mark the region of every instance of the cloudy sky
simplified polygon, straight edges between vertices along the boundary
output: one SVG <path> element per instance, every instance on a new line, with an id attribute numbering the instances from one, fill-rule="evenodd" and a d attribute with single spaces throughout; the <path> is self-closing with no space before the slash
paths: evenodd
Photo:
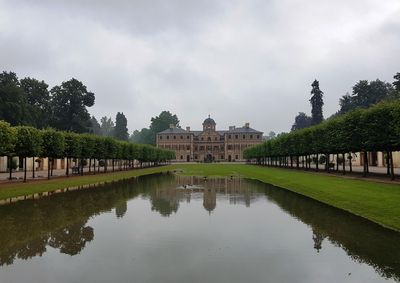
<path id="1" fill-rule="evenodd" d="M 123 0 L 119 1 L 93 0 L 46 0 L 38 1 L 0 0 L 0 69 L 16 72 L 20 78 L 30 76 L 45 81 L 52 86 L 74 77 L 82 81 L 96 96 L 96 104 L 89 111 L 98 118 L 105 115 L 115 117 L 117 110 L 126 113 L 130 132 L 148 126 L 151 118 L 165 109 L 177 114 L 183 127 L 189 125 L 194 129 L 199 129 L 204 118 L 209 114 L 216 120 L 218 129 L 250 122 L 252 127 L 267 132 L 272 130 L 279 132 L 289 130 L 298 111 L 309 113 L 310 84 L 316 78 L 325 94 L 324 115 L 329 116 L 337 110 L 339 97 L 347 92 L 360 79 L 381 79 L 392 83 L 394 73 L 400 72 L 400 0 L 229 0 Z"/>

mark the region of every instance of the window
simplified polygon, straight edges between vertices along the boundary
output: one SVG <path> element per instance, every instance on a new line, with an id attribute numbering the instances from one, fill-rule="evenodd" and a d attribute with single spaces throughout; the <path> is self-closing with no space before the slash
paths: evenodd
<path id="1" fill-rule="evenodd" d="M 247 136 L 243 135 L 243 139 L 245 139 L 245 137 Z"/>
<path id="2" fill-rule="evenodd" d="M 211 141 L 211 137 L 207 137 L 209 138 L 206 140 Z"/>
<path id="3" fill-rule="evenodd" d="M 201 137 L 201 141 L 204 141 L 204 139 L 205 138 Z"/>
<path id="4" fill-rule="evenodd" d="M 235 135 L 235 139 L 238 139 L 238 135 Z"/>
<path id="5" fill-rule="evenodd" d="M 207 150 L 211 150 L 213 148 L 211 146 L 207 146 Z"/>
<path id="6" fill-rule="evenodd" d="M 232 150 L 232 145 L 228 145 L 228 150 Z"/>
<path id="7" fill-rule="evenodd" d="M 183 160 L 183 156 L 181 154 L 180 159 Z"/>
<path id="8" fill-rule="evenodd" d="M 183 139 L 183 136 L 181 134 L 180 138 Z"/>
<path id="9" fill-rule="evenodd" d="M 259 137 L 261 136 L 257 135 L 257 139 L 261 138 Z"/>
<path id="10" fill-rule="evenodd" d="M 159 139 L 162 140 L 162 136 L 159 136 Z"/>
<path id="11" fill-rule="evenodd" d="M 194 157 L 197 161 L 198 157 L 197 154 L 196 156 L 195 154 Z"/>
<path id="12" fill-rule="evenodd" d="M 195 145 L 194 150 L 197 151 L 198 149 L 197 145 L 196 147 Z"/>
<path id="13" fill-rule="evenodd" d="M 166 137 L 168 141 L 169 137 L 169 136 Z"/>
<path id="14" fill-rule="evenodd" d="M 204 146 L 200 146 L 200 150 L 204 150 Z"/>
<path id="15" fill-rule="evenodd" d="M 237 156 L 236 154 L 235 159 L 239 159 L 238 154 Z"/>
<path id="16" fill-rule="evenodd" d="M 176 136 L 173 136 L 173 139 L 176 139 Z"/>
<path id="17" fill-rule="evenodd" d="M 219 147 L 218 146 L 214 146 L 214 150 L 217 151 L 219 150 Z"/>
<path id="18" fill-rule="evenodd" d="M 187 139 L 190 139 L 190 137 L 191 136 L 187 135 Z"/>
<path id="19" fill-rule="evenodd" d="M 215 141 L 217 141 L 217 137 L 215 137 Z"/>
<path id="20" fill-rule="evenodd" d="M 224 155 L 222 155 L 221 154 L 220 159 L 224 159 Z"/>
<path id="21" fill-rule="evenodd" d="M 253 135 L 250 135 L 250 139 L 253 139 Z"/>
<path id="22" fill-rule="evenodd" d="M 190 145 L 187 145 L 186 148 L 188 150 L 190 150 Z"/>
<path id="23" fill-rule="evenodd" d="M 224 146 L 221 146 L 220 149 L 223 150 L 224 150 Z"/>
<path id="24" fill-rule="evenodd" d="M 228 135 L 228 139 L 231 139 L 231 135 Z"/>

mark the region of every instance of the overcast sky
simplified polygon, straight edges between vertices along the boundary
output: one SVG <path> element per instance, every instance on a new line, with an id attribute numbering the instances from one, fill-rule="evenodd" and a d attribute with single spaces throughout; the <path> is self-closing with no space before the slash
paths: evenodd
<path id="1" fill-rule="evenodd" d="M 360 79 L 393 81 L 393 75 L 400 70 L 400 0 L 253 0 L 249 1 L 187 0 L 136 0 L 115 1 L 98 0 L 84 1 L 72 0 L 66 1 L 48 0 L 36 1 L 0 0 L 0 69 L 16 72 L 20 78 L 28 76 L 46 81 L 51 87 L 73 77 L 82 81 L 96 96 L 96 103 L 89 111 L 99 119 L 105 115 L 115 117 L 117 111 L 123 112 L 127 116 L 129 131 L 149 126 L 150 118 L 165 109 L 177 114 L 183 127 L 190 125 L 194 129 L 200 129 L 202 121 L 210 114 L 216 120 L 218 130 L 250 122 L 251 126 L 266 133 L 270 131 L 289 131 L 295 116 L 300 111 L 310 113 L 309 99 L 312 80 L 317 79 L 324 94 L 324 112 L 325 118 L 337 111 L 339 97 L 351 91 L 351 87 Z"/>

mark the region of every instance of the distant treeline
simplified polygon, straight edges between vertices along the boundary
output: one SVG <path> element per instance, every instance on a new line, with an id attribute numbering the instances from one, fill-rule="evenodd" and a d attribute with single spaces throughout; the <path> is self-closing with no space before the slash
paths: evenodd
<path id="1" fill-rule="evenodd" d="M 358 81 L 352 88 L 352 94 L 347 93 L 340 98 L 339 101 L 340 109 L 329 118 L 332 118 L 344 114 L 356 109 L 363 108 L 367 108 L 382 101 L 400 98 L 400 73 L 396 73 L 394 76 L 395 82 L 390 83 L 377 79 L 373 81 L 363 80 Z M 319 88 L 319 83 L 316 79 L 312 85 L 310 104 L 311 104 L 311 116 L 309 116 L 303 112 L 299 112 L 295 119 L 294 124 L 292 125 L 291 132 L 318 124 L 324 120 L 322 108 L 323 104 L 323 93 Z"/>
<path id="2" fill-rule="evenodd" d="M 396 151 L 400 150 L 400 100 L 394 100 L 392 101 L 385 101 L 366 109 L 358 109 L 336 117 L 326 120 L 320 124 L 280 135 L 276 138 L 245 150 L 244 155 L 246 159 L 255 159 L 260 164 L 290 167 L 296 166 L 298 169 L 300 159 L 306 162 L 306 168 L 310 168 L 311 162 L 315 162 L 317 171 L 321 155 L 325 156 L 325 170 L 329 171 L 331 154 L 337 154 L 337 163 L 342 159 L 343 173 L 345 173 L 345 162 L 346 158 L 351 160 L 352 156 L 350 153 L 363 152 L 364 166 L 364 176 L 368 171 L 368 157 L 367 152 L 376 151 L 386 152 L 386 163 L 388 166 L 388 172 L 394 179 L 393 160 L 392 151 Z"/>
<path id="3" fill-rule="evenodd" d="M 33 158 L 38 157 L 48 158 L 48 177 L 50 179 L 52 160 L 60 158 L 67 158 L 66 174 L 69 175 L 69 165 L 70 159 L 77 159 L 81 161 L 80 164 L 83 170 L 84 160 L 89 159 L 89 172 L 91 172 L 92 162 L 97 160 L 99 165 L 103 164 L 105 171 L 107 171 L 108 160 L 112 160 L 112 171 L 116 160 L 119 167 L 128 168 L 133 166 L 133 161 L 137 160 L 141 163 L 148 163 L 155 165 L 160 162 L 164 162 L 175 158 L 175 153 L 171 151 L 157 148 L 153 146 L 130 143 L 131 142 L 119 141 L 110 137 L 103 137 L 90 134 L 79 134 L 71 132 L 67 132 L 57 131 L 53 129 L 40 130 L 29 126 L 19 126 L 13 127 L 8 123 L 4 121 L 0 121 L 0 156 L 8 156 L 8 165 L 11 179 L 12 166 L 11 165 L 12 156 L 16 156 L 24 158 L 25 167 L 25 175 L 24 179 L 26 180 L 26 164 L 27 158 Z M 93 167 L 93 173 L 97 172 Z M 94 167 L 97 162 L 93 162 Z"/>

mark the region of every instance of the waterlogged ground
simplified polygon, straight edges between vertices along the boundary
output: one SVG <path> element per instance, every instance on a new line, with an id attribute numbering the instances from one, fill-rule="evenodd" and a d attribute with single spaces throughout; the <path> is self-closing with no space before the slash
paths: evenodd
<path id="1" fill-rule="evenodd" d="M 255 181 L 240 179 L 206 179 L 161 174 L 121 181 L 92 188 L 58 194 L 36 200 L 21 201 L 13 204 L 0 206 L 0 282 L 36 283 L 58 282 L 228 282 L 400 282 L 400 234 L 385 229 L 357 217 L 290 192 Z"/>

